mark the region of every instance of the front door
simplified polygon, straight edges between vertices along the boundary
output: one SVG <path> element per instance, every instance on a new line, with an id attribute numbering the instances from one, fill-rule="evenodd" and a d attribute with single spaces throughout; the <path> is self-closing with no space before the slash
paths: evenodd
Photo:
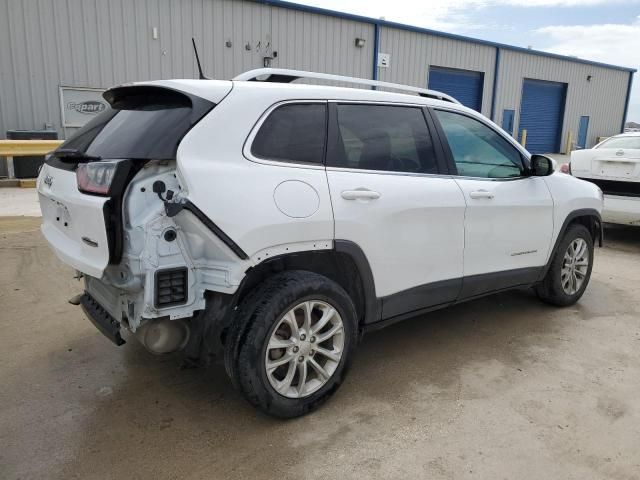
<path id="1" fill-rule="evenodd" d="M 553 200 L 543 177 L 524 177 L 524 161 L 521 152 L 507 139 L 487 124 L 476 118 L 457 112 L 442 110 L 433 110 L 445 139 L 445 148 L 450 154 L 452 165 L 457 171 L 456 182 L 463 191 L 467 207 L 465 218 L 464 284 L 463 296 L 471 296 L 532 281 L 536 278 L 540 267 L 546 264 L 553 231 Z"/>
<path id="2" fill-rule="evenodd" d="M 327 173 L 335 220 L 335 238 L 353 241 L 364 251 L 372 270 L 377 297 L 382 299 L 382 319 L 455 300 L 461 287 L 463 264 L 465 202 L 460 189 L 449 175 L 443 175 L 438 159 L 423 109 L 412 106 L 331 103 L 327 160 Z"/>

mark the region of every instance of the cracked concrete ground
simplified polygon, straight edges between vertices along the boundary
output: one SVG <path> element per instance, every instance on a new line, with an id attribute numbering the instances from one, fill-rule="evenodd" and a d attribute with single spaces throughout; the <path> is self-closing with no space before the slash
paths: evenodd
<path id="1" fill-rule="evenodd" d="M 122 347 L 113 346 L 66 300 L 81 289 L 67 268 L 53 256 L 38 231 L 38 218 L 0 218 L 0 323 L 4 345 L 0 351 L 0 479 L 206 478 L 297 479 L 355 478 L 496 479 L 639 479 L 640 471 L 640 229 L 608 228 L 606 247 L 598 250 L 592 281 L 583 299 L 574 308 L 558 309 L 541 304 L 528 290 L 501 294 L 409 320 L 365 337 L 346 383 L 328 404 L 310 416 L 290 421 L 273 420 L 256 412 L 233 390 L 221 366 L 200 370 L 179 370 L 179 357 L 152 357 L 132 339 Z"/>

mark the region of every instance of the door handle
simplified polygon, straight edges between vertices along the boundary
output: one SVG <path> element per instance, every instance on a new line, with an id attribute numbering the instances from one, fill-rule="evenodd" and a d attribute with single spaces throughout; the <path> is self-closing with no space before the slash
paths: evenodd
<path id="1" fill-rule="evenodd" d="M 493 199 L 495 195 L 491 192 L 486 190 L 477 190 L 479 191 L 474 191 L 469 194 L 470 198 L 475 199 Z"/>
<path id="2" fill-rule="evenodd" d="M 367 200 L 374 200 L 380 198 L 381 194 L 375 191 L 364 189 L 360 190 L 350 190 L 342 191 L 341 196 L 346 200 L 356 200 L 360 199 Z"/>

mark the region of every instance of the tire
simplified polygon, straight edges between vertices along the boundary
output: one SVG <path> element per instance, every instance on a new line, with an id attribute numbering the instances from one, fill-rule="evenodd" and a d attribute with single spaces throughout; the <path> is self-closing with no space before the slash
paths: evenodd
<path id="1" fill-rule="evenodd" d="M 535 291 L 540 299 L 547 303 L 558 306 L 569 306 L 575 304 L 582 296 L 589 283 L 593 265 L 594 253 L 594 246 L 593 239 L 588 229 L 580 224 L 574 224 L 569 226 L 555 253 L 546 276 L 540 284 L 535 287 Z M 585 243 L 585 252 L 588 256 L 586 268 L 582 267 L 582 262 L 575 263 L 575 278 L 581 279 L 582 283 L 578 286 L 567 282 L 567 276 L 563 274 L 563 268 L 571 270 L 571 262 L 567 260 L 571 255 L 570 247 L 577 245 L 582 245 L 581 241 Z"/>
<path id="2" fill-rule="evenodd" d="M 336 391 L 344 379 L 357 344 L 357 316 L 352 300 L 338 284 L 318 274 L 302 271 L 288 271 L 274 275 L 255 289 L 239 306 L 225 349 L 225 365 L 233 383 L 250 403 L 266 414 L 282 418 L 291 418 L 306 414 L 318 407 Z M 273 368 L 275 364 L 285 361 L 279 367 Z M 273 347 L 282 344 L 287 348 Z M 320 327 L 314 335 L 315 327 Z"/>

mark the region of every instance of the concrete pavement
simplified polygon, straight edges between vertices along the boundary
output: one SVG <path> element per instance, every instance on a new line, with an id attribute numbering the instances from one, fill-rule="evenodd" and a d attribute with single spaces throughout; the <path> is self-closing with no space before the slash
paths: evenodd
<path id="1" fill-rule="evenodd" d="M 431 479 L 638 479 L 640 475 L 640 288 L 640 235 L 633 229 L 608 229 L 606 248 L 598 250 L 592 281 L 581 303 L 560 310 L 542 304 L 528 291 L 505 293 L 413 319 L 366 336 L 360 346 L 352 370 L 341 390 L 315 414 L 288 422 L 270 419 L 253 410 L 231 386 L 222 367 L 181 371 L 179 356 L 153 357 L 131 338 L 122 348 L 111 345 L 67 299 L 83 288 L 48 249 L 38 230 L 39 219 L 0 219 L 0 322 L 3 344 L 0 355 L 0 478 L 7 479 L 114 479 L 118 478 L 243 479 L 357 479 L 420 478 Z"/>

